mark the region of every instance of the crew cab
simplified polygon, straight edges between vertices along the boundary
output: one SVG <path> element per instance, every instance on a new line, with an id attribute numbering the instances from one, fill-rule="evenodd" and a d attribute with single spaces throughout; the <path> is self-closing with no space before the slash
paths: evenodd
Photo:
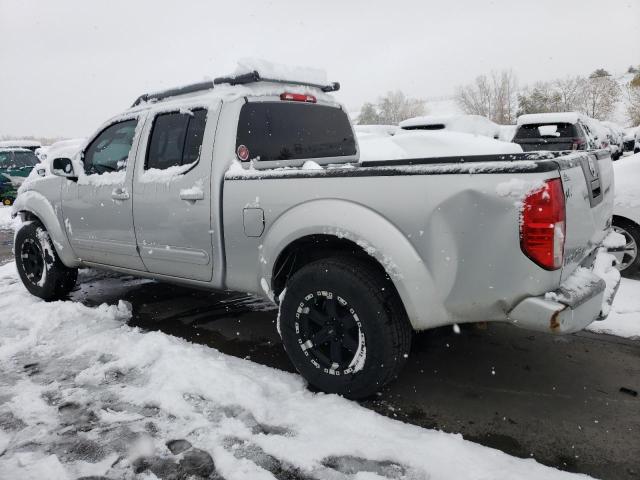
<path id="1" fill-rule="evenodd" d="M 331 95 L 340 85 L 251 71 L 185 87 L 141 96 L 132 107 L 102 125 L 75 158 L 52 158 L 52 175 L 24 183 L 13 209 L 24 221 L 15 238 L 16 267 L 28 291 L 47 300 L 63 298 L 74 287 L 78 267 L 95 267 L 201 288 L 253 292 L 279 304 L 277 327 L 293 366 L 316 388 L 358 399 L 372 394 L 396 377 L 409 355 L 413 331 L 466 322 L 496 321 L 555 334 L 575 332 L 606 315 L 620 278 L 602 244 L 610 232 L 613 196 L 612 163 L 607 151 L 591 152 L 432 157 L 359 161 L 359 147 L 346 111 Z"/>

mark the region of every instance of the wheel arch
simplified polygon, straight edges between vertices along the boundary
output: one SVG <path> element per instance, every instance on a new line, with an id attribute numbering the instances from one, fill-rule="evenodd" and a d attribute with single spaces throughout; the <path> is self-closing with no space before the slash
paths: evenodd
<path id="1" fill-rule="evenodd" d="M 80 263 L 73 251 L 67 236 L 61 225 L 55 209 L 44 195 L 34 191 L 27 191 L 21 193 L 17 198 L 12 208 L 13 213 L 20 215 L 23 221 L 36 220 L 42 223 L 51 238 L 54 247 L 58 256 L 64 265 L 68 267 L 77 267 Z"/>
<path id="2" fill-rule="evenodd" d="M 268 229 L 263 244 L 262 279 L 265 279 L 276 297 L 283 289 L 289 276 L 296 270 L 312 261 L 338 254 L 354 255 L 366 261 L 388 276 L 397 292 L 414 329 L 421 330 L 449 323 L 449 318 L 442 303 L 438 298 L 434 280 L 420 256 L 404 234 L 387 219 L 365 206 L 340 199 L 321 199 L 306 202 L 290 209 L 279 217 Z"/>

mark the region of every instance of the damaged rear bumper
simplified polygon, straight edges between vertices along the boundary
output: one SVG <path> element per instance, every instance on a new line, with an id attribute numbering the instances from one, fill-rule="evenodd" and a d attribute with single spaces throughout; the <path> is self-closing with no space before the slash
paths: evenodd
<path id="1" fill-rule="evenodd" d="M 564 285 L 555 291 L 539 296 L 526 298 L 517 304 L 508 314 L 509 321 L 515 325 L 528 329 L 559 334 L 573 333 L 583 329 L 594 321 L 606 319 L 621 281 L 619 274 L 611 274 L 613 266 L 608 267 L 602 277 L 600 272 L 595 273 L 597 266 L 607 259 L 603 256 L 610 255 L 603 251 L 596 259 L 593 270 L 584 269 L 579 274 L 583 277 L 591 275 L 576 288 Z"/>

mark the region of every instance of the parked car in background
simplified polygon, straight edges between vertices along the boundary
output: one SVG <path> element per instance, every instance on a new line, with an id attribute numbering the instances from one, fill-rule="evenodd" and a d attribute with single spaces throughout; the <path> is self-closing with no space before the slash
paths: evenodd
<path id="1" fill-rule="evenodd" d="M 353 125 L 354 131 L 358 136 L 368 135 L 387 136 L 392 136 L 396 134 L 400 128 L 399 126 L 395 125 Z"/>
<path id="2" fill-rule="evenodd" d="M 30 150 L 34 152 L 39 148 L 42 147 L 40 141 L 15 139 L 16 140 L 8 140 L 0 141 L 0 149 L 5 148 L 21 148 Z"/>
<path id="3" fill-rule="evenodd" d="M 34 166 L 38 164 L 38 160 L 33 151 L 22 148 L 0 148 L 0 177 L 2 177 L 2 196 L 1 200 L 4 205 L 10 205 L 15 200 L 16 190 L 30 174 Z"/>
<path id="4" fill-rule="evenodd" d="M 408 119 L 400 122 L 399 126 L 404 130 L 441 130 L 480 135 L 496 139 L 500 139 L 500 126 L 494 122 L 483 116 L 477 115 L 459 115 L 437 116 L 428 115 Z"/>
<path id="5" fill-rule="evenodd" d="M 80 151 L 86 140 L 85 138 L 75 138 L 73 139 L 61 140 L 48 147 L 47 151 L 39 156 L 40 164 L 36 166 L 34 170 L 41 176 L 48 175 L 50 172 L 50 163 L 52 159 L 64 157 L 67 158 L 72 158 Z"/>
<path id="6" fill-rule="evenodd" d="M 624 150 L 624 130 L 617 124 L 613 122 L 608 121 L 604 121 L 600 123 L 609 131 L 607 135 L 609 144 L 609 149 L 611 153 L 612 160 L 616 161 L 617 160 L 622 157 Z"/>
<path id="7" fill-rule="evenodd" d="M 521 146 L 525 152 L 534 151 L 551 151 L 588 150 L 598 148 L 600 144 L 592 133 L 588 117 L 574 112 L 563 112 L 559 113 L 522 114 L 517 120 L 517 129 L 513 141 Z"/>
<path id="8" fill-rule="evenodd" d="M 364 160 L 345 109 L 328 93 L 340 87 L 323 79 L 287 80 L 291 67 L 283 73 L 273 72 L 268 76 L 252 71 L 167 91 L 142 95 L 130 108 L 105 123 L 74 158 L 53 158 L 52 175 L 23 184 L 13 210 L 25 223 L 16 233 L 15 254 L 18 273 L 29 292 L 47 300 L 62 298 L 74 287 L 79 267 L 94 266 L 206 289 L 227 289 L 258 294 L 279 304 L 277 328 L 293 365 L 315 388 L 353 398 L 368 397 L 396 377 L 409 355 L 413 331 L 464 322 L 499 321 L 534 330 L 559 334 L 575 332 L 607 315 L 620 278 L 610 275 L 611 259 L 601 246 L 609 234 L 613 200 L 613 172 L 609 153 L 472 155 L 429 154 L 445 136 L 458 141 L 481 140 L 519 151 L 519 146 L 461 132 L 407 131 L 376 140 L 394 142 L 414 158 L 396 159 L 379 150 L 375 161 Z"/>
<path id="9" fill-rule="evenodd" d="M 624 135 L 623 139 L 624 145 L 624 151 L 633 152 L 635 145 L 635 135 L 638 130 L 640 130 L 640 126 L 636 127 L 626 128 L 624 131 Z"/>
<path id="10" fill-rule="evenodd" d="M 626 241 L 624 246 L 610 251 L 618 258 L 618 268 L 624 276 L 632 276 L 640 274 L 640 258 L 638 251 L 640 244 L 640 153 L 625 157 L 614 165 L 615 185 L 615 193 L 613 217 L 613 228 L 624 236 Z"/>

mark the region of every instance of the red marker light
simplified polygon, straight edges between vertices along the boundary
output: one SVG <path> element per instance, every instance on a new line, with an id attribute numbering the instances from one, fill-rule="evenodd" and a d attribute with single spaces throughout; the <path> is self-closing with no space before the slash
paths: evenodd
<path id="1" fill-rule="evenodd" d="M 317 103 L 316 97 L 312 95 L 302 94 L 291 93 L 285 92 L 280 95 L 280 99 L 286 101 L 295 101 L 309 103 Z"/>
<path id="2" fill-rule="evenodd" d="M 237 148 L 237 155 L 238 159 L 244 162 L 245 161 L 249 160 L 250 153 L 248 148 L 244 145 L 239 145 Z"/>

